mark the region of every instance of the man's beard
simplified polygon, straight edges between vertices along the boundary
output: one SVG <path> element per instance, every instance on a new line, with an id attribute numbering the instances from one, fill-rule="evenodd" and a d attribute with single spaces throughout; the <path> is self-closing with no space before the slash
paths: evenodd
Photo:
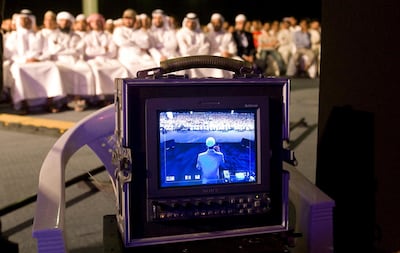
<path id="1" fill-rule="evenodd" d="M 59 30 L 63 33 L 69 33 L 71 31 L 71 27 L 65 27 L 63 28 L 59 28 Z"/>
<path id="2" fill-rule="evenodd" d="M 222 27 L 218 26 L 219 27 L 214 27 L 214 31 L 217 32 L 218 32 L 222 31 Z"/>

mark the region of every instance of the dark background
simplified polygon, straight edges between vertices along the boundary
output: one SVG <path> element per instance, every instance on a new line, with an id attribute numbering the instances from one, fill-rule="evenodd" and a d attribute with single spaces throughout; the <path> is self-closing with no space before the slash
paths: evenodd
<path id="1" fill-rule="evenodd" d="M 318 126 L 316 185 L 335 200 L 334 219 L 334 243 L 336 253 L 361 252 L 391 253 L 400 251 L 400 187 L 400 148 L 400 114 L 399 105 L 400 83 L 399 69 L 400 47 L 393 29 L 393 24 L 398 24 L 400 19 L 400 0 L 336 0 L 322 2 L 322 39 Z"/>
<path id="2" fill-rule="evenodd" d="M 207 23 L 212 13 L 217 12 L 221 13 L 227 21 L 233 22 L 236 15 L 240 13 L 244 14 L 250 19 L 260 19 L 263 21 L 279 20 L 286 16 L 294 16 L 299 19 L 305 17 L 313 19 L 320 19 L 321 15 L 321 0 L 297 1 L 281 1 L 277 0 L 251 1 L 215 0 L 131 0 L 98 0 L 99 12 L 107 18 L 117 19 L 121 16 L 124 9 L 129 8 L 133 8 L 139 13 L 145 13 L 150 14 L 152 10 L 159 8 L 163 9 L 167 14 L 177 17 L 179 23 L 187 12 L 194 12 L 198 14 L 200 18 L 200 22 L 203 24 Z M 52 10 L 56 13 L 60 11 L 69 11 L 75 16 L 82 12 L 82 1 L 78 0 L 61 1 L 49 0 L 6 0 L 4 6 L 4 17 L 7 18 L 11 17 L 13 13 L 18 12 L 22 9 L 27 8 L 33 11 L 36 16 L 38 24 L 41 24 L 43 14 L 48 10 Z"/>

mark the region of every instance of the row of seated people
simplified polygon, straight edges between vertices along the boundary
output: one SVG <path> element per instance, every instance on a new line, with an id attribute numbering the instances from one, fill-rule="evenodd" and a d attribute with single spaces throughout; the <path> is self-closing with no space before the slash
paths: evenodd
<path id="1" fill-rule="evenodd" d="M 300 73 L 298 71 L 307 71 L 306 75 L 314 79 L 319 73 L 320 44 L 321 38 L 321 28 L 318 20 L 301 19 L 299 25 L 296 17 L 285 17 L 281 21 L 275 20 L 262 22 L 260 19 L 248 20 L 243 15 L 238 15 L 234 25 L 230 24 L 227 20 L 224 20 L 222 16 L 212 15 L 210 22 L 206 25 L 202 25 L 202 30 L 206 35 L 206 39 L 209 39 L 209 43 L 213 46 L 213 42 L 220 46 L 220 44 L 228 44 L 228 40 L 215 39 L 216 34 L 213 31 L 220 29 L 219 22 L 222 17 L 222 30 L 237 36 L 242 30 L 251 33 L 256 51 L 255 59 L 257 67 L 261 69 L 266 75 L 273 76 L 285 75 L 292 76 Z M 136 20 L 135 26 L 147 30 L 152 33 L 154 26 L 154 17 L 148 17 L 150 16 L 142 12 Z M 297 48 L 303 58 L 296 61 L 303 64 L 296 69 L 291 67 L 286 71 L 292 56 L 296 56 Z M 114 28 L 122 25 L 122 18 L 114 20 L 110 19 L 106 20 L 106 30 L 112 33 Z M 175 16 L 167 16 L 166 18 L 170 27 L 177 30 L 181 28 L 176 21 Z M 85 31 L 85 21 L 77 21 L 77 29 Z M 244 28 L 242 28 L 240 20 L 241 18 L 245 19 Z M 310 66 L 314 64 L 313 68 L 308 70 L 307 63 L 311 63 Z M 312 50 L 304 50 L 304 48 L 309 48 Z M 212 53 L 217 50 L 211 50 Z M 222 37 L 219 33 L 218 36 Z M 234 41 L 240 43 L 240 41 Z"/>
<path id="2" fill-rule="evenodd" d="M 16 30 L 4 37 L 4 61 L 3 66 L 5 81 L 5 85 L 9 90 L 14 108 L 23 113 L 29 112 L 29 108 L 36 106 L 46 106 L 50 112 L 57 112 L 66 105 L 78 111 L 83 110 L 89 101 L 106 101 L 114 94 L 114 78 L 135 77 L 138 70 L 157 67 L 161 61 L 181 56 L 200 55 L 215 55 L 253 62 L 256 67 L 266 69 L 267 57 L 263 58 L 264 52 L 256 49 L 252 32 L 245 31 L 246 17 L 242 14 L 237 15 L 233 31 L 225 30 L 223 25 L 225 20 L 221 14 L 216 13 L 212 15 L 210 23 L 207 27 L 207 32 L 201 29 L 199 19 L 195 13 L 188 13 L 182 22 L 182 27 L 175 29 L 171 26 L 162 10 L 158 9 L 152 12 L 151 27 L 140 23 L 142 15 L 136 15 L 136 10 L 128 9 L 123 12 L 120 25 L 111 32 L 105 31 L 105 19 L 101 14 L 95 13 L 84 19 L 90 29 L 80 34 L 73 27 L 75 20 L 73 15 L 65 11 L 55 14 L 51 12 L 46 12 L 44 21 L 48 18 L 55 20 L 56 28 L 43 28 L 36 31 L 35 16 L 27 10 L 22 11 L 16 15 L 15 24 Z M 231 77 L 231 73 L 222 70 L 212 69 L 191 69 L 183 71 L 192 78 L 209 76 L 218 77 Z M 260 45 L 262 45 L 263 36 L 259 36 Z M 313 62 L 315 57 L 311 56 L 309 62 Z M 288 73 L 291 66 L 288 62 Z"/>
<path id="3" fill-rule="evenodd" d="M 303 75 L 312 78 L 316 78 L 319 74 L 321 31 L 320 24 L 318 20 L 301 19 L 297 25 L 297 20 L 293 17 L 288 17 L 279 22 L 275 21 L 262 23 L 258 20 L 254 20 L 252 26 L 252 33 L 255 40 L 257 51 L 257 58 L 259 66 L 264 69 L 265 74 L 278 76 L 283 74 L 287 76 Z"/>

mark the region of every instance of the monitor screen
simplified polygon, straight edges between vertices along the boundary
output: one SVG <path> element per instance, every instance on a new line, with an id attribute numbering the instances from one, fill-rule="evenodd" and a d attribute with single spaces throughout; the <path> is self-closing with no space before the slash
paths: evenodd
<path id="1" fill-rule="evenodd" d="M 257 108 L 245 108 L 231 109 L 166 110 L 158 110 L 159 136 L 159 187 L 163 188 L 217 184 L 253 184 L 257 182 L 257 140 L 256 136 L 257 130 Z"/>

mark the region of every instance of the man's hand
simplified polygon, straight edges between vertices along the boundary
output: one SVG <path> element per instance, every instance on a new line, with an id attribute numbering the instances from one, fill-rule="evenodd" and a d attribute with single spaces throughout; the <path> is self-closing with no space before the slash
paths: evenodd
<path id="1" fill-rule="evenodd" d="M 244 60 L 249 62 L 252 63 L 254 62 L 254 57 L 251 55 L 242 55 L 242 57 Z"/>
<path id="2" fill-rule="evenodd" d="M 231 55 L 230 53 L 226 51 L 222 51 L 221 54 L 222 58 L 223 57 L 229 58 L 232 57 L 232 53 Z"/>
<path id="3" fill-rule="evenodd" d="M 35 58 L 30 58 L 26 60 L 26 63 L 38 62 L 41 61 Z"/>

